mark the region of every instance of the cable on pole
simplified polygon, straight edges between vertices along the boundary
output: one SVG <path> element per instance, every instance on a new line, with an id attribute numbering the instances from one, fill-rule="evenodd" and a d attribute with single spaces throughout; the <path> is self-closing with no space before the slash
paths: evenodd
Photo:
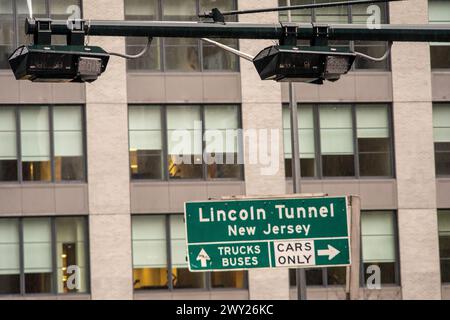
<path id="1" fill-rule="evenodd" d="M 151 37 L 149 37 L 145 48 L 139 53 L 135 55 L 121 54 L 123 53 L 108 52 L 110 55 L 119 57 L 127 59 L 136 59 L 140 58 L 145 55 L 146 51 L 147 52 L 151 45 L 153 38 Z"/>
<path id="2" fill-rule="evenodd" d="M 355 52 L 356 55 L 363 58 L 376 62 L 380 62 L 385 60 L 389 55 L 391 53 L 392 43 L 393 42 L 389 42 L 388 48 L 384 55 L 382 57 L 378 58 L 367 55 L 359 52 Z"/>

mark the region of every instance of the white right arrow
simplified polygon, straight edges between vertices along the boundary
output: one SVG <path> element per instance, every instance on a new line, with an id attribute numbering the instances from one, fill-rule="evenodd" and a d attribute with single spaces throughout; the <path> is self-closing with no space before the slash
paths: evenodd
<path id="1" fill-rule="evenodd" d="M 320 250 L 318 250 L 318 256 L 328 256 L 328 260 L 331 260 L 340 253 L 340 251 L 332 246 L 330 245 L 328 245 L 328 249 Z"/>
<path id="2" fill-rule="evenodd" d="M 202 268 L 206 268 L 207 266 L 207 261 L 211 260 L 209 256 L 203 248 L 202 248 L 196 259 L 196 260 L 201 262 L 201 266 Z"/>

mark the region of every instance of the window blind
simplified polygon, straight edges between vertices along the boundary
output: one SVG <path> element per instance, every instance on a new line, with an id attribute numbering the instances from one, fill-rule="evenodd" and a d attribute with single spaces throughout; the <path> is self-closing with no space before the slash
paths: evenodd
<path id="1" fill-rule="evenodd" d="M 24 162 L 35 161 L 50 161 L 49 121 L 48 116 L 48 107 L 31 107 L 21 109 L 20 116 L 21 114 L 21 146 L 22 158 Z"/>
<path id="2" fill-rule="evenodd" d="M 206 142 L 205 151 L 208 153 L 238 153 L 238 137 L 237 130 L 239 126 L 238 123 L 238 108 L 235 106 L 207 106 L 205 109 L 205 144 Z"/>
<path id="3" fill-rule="evenodd" d="M 34 219 L 23 219 L 23 226 L 24 248 L 24 269 L 25 273 L 48 273 L 52 272 L 52 261 L 51 238 L 51 226 L 50 219 L 36 218 Z"/>
<path id="4" fill-rule="evenodd" d="M 0 219 L 0 275 L 14 275 L 20 273 L 20 254 L 19 237 L 19 233 L 18 220 L 14 219 Z"/>
<path id="5" fill-rule="evenodd" d="M 321 152 L 323 155 L 344 154 L 353 154 L 354 152 L 351 107 L 344 105 L 331 105 L 329 106 L 321 106 L 319 110 L 320 122 Z"/>
<path id="6" fill-rule="evenodd" d="M 183 216 L 178 215 L 174 216 L 171 216 L 170 220 L 171 232 L 171 242 L 172 264 L 172 268 L 187 268 L 187 263 L 186 259 L 187 253 L 186 239 L 185 230 L 185 224 L 183 220 Z"/>
<path id="7" fill-rule="evenodd" d="M 54 147 L 55 156 L 65 156 L 70 157 L 83 155 L 82 115 L 81 107 L 55 107 L 53 111 L 54 141 L 55 145 Z"/>
<path id="8" fill-rule="evenodd" d="M 434 138 L 434 142 L 450 142 L 450 104 L 441 104 L 433 106 L 433 116 Z"/>
<path id="9" fill-rule="evenodd" d="M 148 216 L 142 217 L 136 216 L 132 218 L 133 260 L 133 264 L 134 268 L 162 268 L 167 267 L 166 240 L 166 221 L 164 216 Z"/>
<path id="10" fill-rule="evenodd" d="M 168 147 L 168 155 L 198 155 L 202 154 L 202 126 L 200 114 L 200 106 L 171 106 L 167 108 Z"/>
<path id="11" fill-rule="evenodd" d="M 6 160 L 17 159 L 16 131 L 16 127 L 15 110 L 12 108 L 0 108 L 0 160 Z"/>
<path id="12" fill-rule="evenodd" d="M 305 159 L 314 159 L 315 157 L 314 125 L 313 114 L 313 110 L 312 106 L 303 106 L 300 108 L 298 108 L 298 127 L 300 158 Z M 289 108 L 283 108 L 283 123 L 284 145 L 285 159 L 292 159 L 291 131 L 290 114 Z"/>
<path id="13" fill-rule="evenodd" d="M 361 215 L 362 248 L 364 264 L 365 263 L 395 262 L 396 257 L 395 250 L 395 238 L 394 217 L 392 212 L 368 212 Z"/>
<path id="14" fill-rule="evenodd" d="M 356 109 L 357 129 L 357 134 L 358 138 L 388 138 L 389 136 L 388 113 L 387 106 L 358 105 Z"/>
<path id="15" fill-rule="evenodd" d="M 129 119 L 130 141 L 130 150 L 162 150 L 161 118 L 161 111 L 160 107 L 148 106 L 134 106 L 129 108 Z"/>

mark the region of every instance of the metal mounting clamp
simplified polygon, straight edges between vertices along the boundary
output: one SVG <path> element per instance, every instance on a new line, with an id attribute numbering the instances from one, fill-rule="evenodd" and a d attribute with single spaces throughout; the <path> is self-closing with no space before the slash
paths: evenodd
<path id="1" fill-rule="evenodd" d="M 281 24 L 283 31 L 282 35 L 279 41 L 280 41 L 280 45 L 285 45 L 296 46 L 297 44 L 297 38 L 298 26 L 296 23 L 286 22 L 282 22 Z"/>

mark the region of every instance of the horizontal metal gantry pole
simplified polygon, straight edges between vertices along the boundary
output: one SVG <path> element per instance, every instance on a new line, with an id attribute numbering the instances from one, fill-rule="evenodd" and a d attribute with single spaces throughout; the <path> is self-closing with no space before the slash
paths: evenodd
<path id="1" fill-rule="evenodd" d="M 84 30 L 86 35 L 97 36 L 149 37 L 209 38 L 259 39 L 280 39 L 284 36 L 282 24 L 254 24 L 231 22 L 225 24 L 204 22 L 143 21 L 113 21 L 85 20 Z M 367 25 L 357 24 L 329 24 L 329 40 L 338 40 L 387 41 L 420 42 L 450 42 L 450 24 L 408 25 L 398 25 L 386 24 L 380 25 L 378 29 L 369 29 Z M 297 39 L 309 40 L 314 37 L 314 32 L 313 24 L 297 24 Z M 51 29 L 53 35 L 66 35 L 70 33 L 67 20 L 53 20 Z M 34 34 L 36 29 L 36 20 L 26 19 L 26 34 Z"/>

